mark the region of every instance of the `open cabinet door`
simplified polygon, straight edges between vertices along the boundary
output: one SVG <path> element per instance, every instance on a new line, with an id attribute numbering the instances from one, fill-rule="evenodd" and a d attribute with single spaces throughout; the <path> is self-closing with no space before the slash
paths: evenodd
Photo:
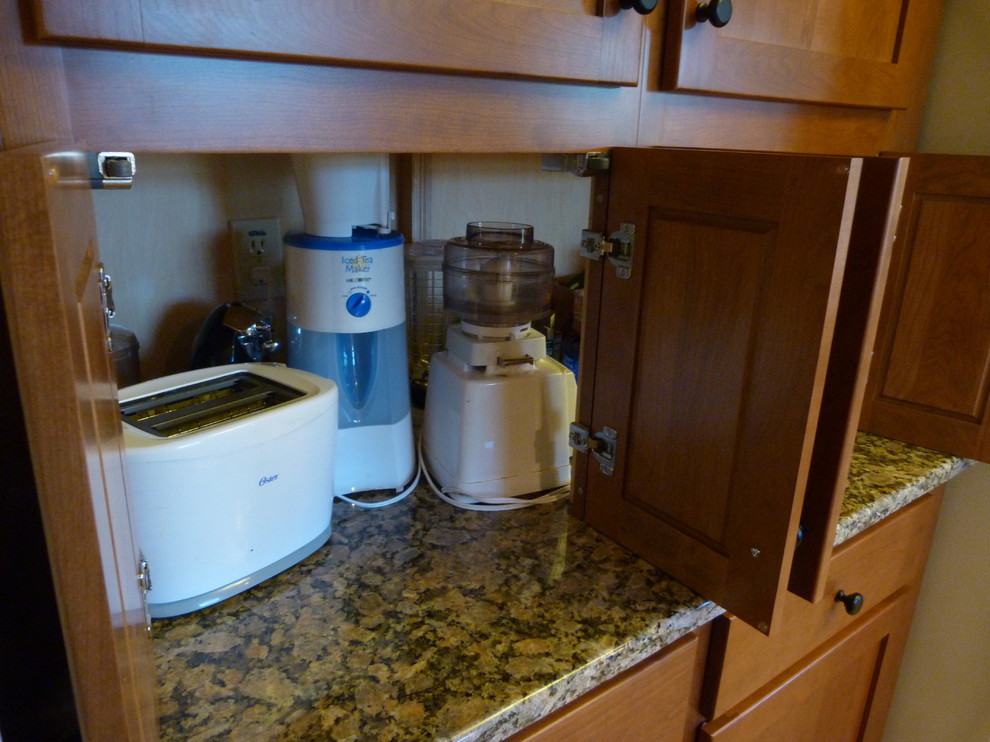
<path id="1" fill-rule="evenodd" d="M 985 462 L 990 461 L 990 233 L 990 158 L 984 156 L 919 154 L 911 156 L 887 291 L 889 298 L 884 307 L 864 410 L 863 429 L 888 437 Z"/>
<path id="2" fill-rule="evenodd" d="M 103 286 L 85 157 L 82 153 L 39 147 L 0 153 L 0 274 L 21 401 L 80 726 L 85 740 L 157 740 L 154 677 L 137 556 L 132 538 L 123 474 L 119 412 L 107 346 L 102 299 Z"/>
<path id="3" fill-rule="evenodd" d="M 706 151 L 613 149 L 610 173 L 598 178 L 594 219 L 616 243 L 632 243 L 631 265 L 591 261 L 588 272 L 588 331 L 598 333 L 583 339 L 579 417 L 600 450 L 614 436 L 615 454 L 603 464 L 588 456 L 577 457 L 574 511 L 592 525 L 764 633 L 770 630 L 778 597 L 787 587 L 825 380 L 862 161 L 857 159 Z"/>

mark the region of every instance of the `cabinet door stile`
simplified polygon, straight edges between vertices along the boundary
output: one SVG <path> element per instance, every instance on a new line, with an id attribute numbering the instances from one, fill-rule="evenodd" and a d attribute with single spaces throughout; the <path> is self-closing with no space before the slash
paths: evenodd
<path id="1" fill-rule="evenodd" d="M 602 293 L 601 289 L 605 268 L 601 261 L 585 260 L 584 315 L 582 325 L 578 375 L 578 401 L 575 420 L 590 429 L 595 406 L 596 376 L 598 352 L 598 329 L 600 325 L 600 314 Z M 590 468 L 597 465 L 587 456 L 572 456 L 572 480 L 571 511 L 576 517 L 584 519 L 586 496 Z M 609 179 L 609 172 L 605 171 L 595 176 L 592 188 L 590 208 L 590 225 L 593 231 L 604 233 L 607 216 L 607 202 Z"/>
<path id="2" fill-rule="evenodd" d="M 813 602 L 822 598 L 856 434 L 860 419 L 877 330 L 907 171 L 907 159 L 870 158 L 865 161 L 852 226 L 849 248 L 822 402 L 824 413 L 819 416 L 811 465 L 801 517 L 802 541 L 796 550 L 789 585 L 791 591 Z"/>
<path id="3" fill-rule="evenodd" d="M 142 593 L 138 580 L 138 560 L 124 488 L 119 413 L 106 343 L 98 279 L 99 262 L 87 168 L 82 153 L 39 146 L 0 154 L 0 220 L 3 296 L 11 323 L 11 343 L 17 370 L 17 390 L 23 407 L 34 472 L 82 735 L 88 739 L 157 740 L 157 717 L 153 663 Z"/>

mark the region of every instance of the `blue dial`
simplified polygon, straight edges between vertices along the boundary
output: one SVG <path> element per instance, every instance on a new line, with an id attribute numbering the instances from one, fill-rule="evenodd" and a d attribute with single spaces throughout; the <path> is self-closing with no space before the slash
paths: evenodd
<path id="1" fill-rule="evenodd" d="M 366 316 L 370 311 L 372 303 L 369 295 L 362 293 L 354 293 L 347 297 L 346 304 L 346 308 L 349 314 L 358 318 Z"/>

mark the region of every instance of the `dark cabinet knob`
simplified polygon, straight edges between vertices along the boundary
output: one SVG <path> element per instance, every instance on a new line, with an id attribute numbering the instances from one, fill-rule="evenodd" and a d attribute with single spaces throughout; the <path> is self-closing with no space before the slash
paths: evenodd
<path id="1" fill-rule="evenodd" d="M 620 6 L 624 9 L 633 9 L 644 16 L 652 12 L 658 4 L 658 0 L 620 0 Z"/>
<path id="2" fill-rule="evenodd" d="M 835 598 L 835 602 L 840 602 L 844 604 L 846 612 L 850 615 L 855 615 L 860 612 L 864 602 L 863 594 L 857 593 L 847 594 L 843 591 L 839 590 Z"/>
<path id="3" fill-rule="evenodd" d="M 732 15 L 732 5 L 731 0 L 711 0 L 708 2 L 699 3 L 696 10 L 696 19 L 700 22 L 709 22 L 714 26 L 720 28 L 728 24 Z"/>

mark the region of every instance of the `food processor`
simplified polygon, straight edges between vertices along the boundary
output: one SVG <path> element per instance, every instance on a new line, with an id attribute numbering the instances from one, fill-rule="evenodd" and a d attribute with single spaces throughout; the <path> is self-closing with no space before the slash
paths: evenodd
<path id="1" fill-rule="evenodd" d="M 448 240 L 444 247 L 443 274 L 444 308 L 459 321 L 447 328 L 446 349 L 432 356 L 423 418 L 422 455 L 428 471 L 439 486 L 438 494 L 459 504 L 490 503 L 510 507 L 531 503 L 512 500 L 567 486 L 570 480 L 570 451 L 567 440 L 576 405 L 576 381 L 571 371 L 547 355 L 545 336 L 531 327 L 531 321 L 550 315 L 553 274 L 553 246 L 533 239 L 533 226 L 509 222 L 471 222 L 464 236 Z"/>

